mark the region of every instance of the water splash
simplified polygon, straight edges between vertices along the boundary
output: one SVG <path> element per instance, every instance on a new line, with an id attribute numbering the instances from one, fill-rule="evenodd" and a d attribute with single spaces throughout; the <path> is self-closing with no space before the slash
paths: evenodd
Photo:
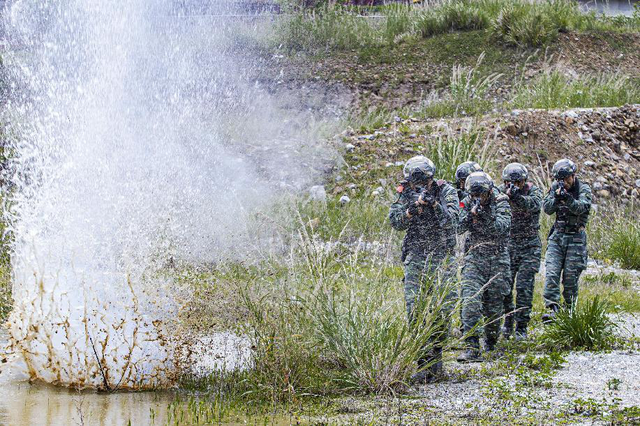
<path id="1" fill-rule="evenodd" d="M 318 142 L 315 123 L 325 123 L 325 114 L 299 108 L 300 102 L 256 81 L 261 63 L 251 56 L 239 54 L 235 28 L 227 22 L 175 15 L 171 2 L 147 0 L 70 0 L 55 2 L 20 0 L 12 2 L 5 15 L 11 53 L 4 58 L 11 94 L 5 111 L 13 156 L 7 173 L 12 186 L 11 206 L 6 215 L 13 238 L 14 309 L 9 322 L 15 351 L 21 354 L 30 377 L 68 386 L 107 388 L 145 388 L 171 385 L 177 375 L 175 322 L 179 307 L 175 285 L 157 273 L 169 262 L 215 262 L 222 258 L 243 256 L 260 241 L 246 219 L 283 191 L 294 191 L 309 185 L 332 159 L 331 151 Z"/>

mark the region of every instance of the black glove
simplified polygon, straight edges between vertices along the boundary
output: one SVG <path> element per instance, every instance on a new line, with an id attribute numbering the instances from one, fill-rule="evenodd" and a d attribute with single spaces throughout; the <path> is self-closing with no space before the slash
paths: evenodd
<path id="1" fill-rule="evenodd" d="M 511 185 L 509 189 L 508 194 L 509 198 L 513 200 L 521 196 L 521 192 L 520 188 L 515 185 Z"/>
<path id="2" fill-rule="evenodd" d="M 435 202 L 435 197 L 431 194 L 425 191 L 421 195 L 422 202 L 429 206 L 433 206 L 434 200 Z"/>
<path id="3" fill-rule="evenodd" d="M 410 216 L 411 215 L 413 217 L 418 216 L 421 212 L 421 208 L 415 202 L 411 202 L 409 205 L 407 210 Z"/>

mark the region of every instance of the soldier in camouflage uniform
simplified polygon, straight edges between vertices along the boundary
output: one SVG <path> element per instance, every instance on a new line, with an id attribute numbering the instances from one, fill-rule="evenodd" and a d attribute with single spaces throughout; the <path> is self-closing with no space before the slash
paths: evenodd
<path id="1" fill-rule="evenodd" d="M 456 185 L 457 194 L 460 201 L 464 200 L 468 194 L 465 188 L 465 183 L 467 178 L 471 173 L 476 172 L 483 171 L 480 165 L 473 161 L 466 161 L 458 166 L 455 173 Z"/>
<path id="2" fill-rule="evenodd" d="M 470 194 L 464 200 L 458 229 L 459 233 L 469 231 L 468 241 L 468 251 L 465 256 L 462 274 L 462 296 L 463 300 L 462 319 L 465 333 L 470 334 L 467 341 L 468 349 L 458 357 L 458 362 L 477 362 L 483 360 L 480 351 L 478 329 L 474 331 L 484 314 L 486 322 L 485 329 L 486 350 L 493 350 L 499 336 L 499 320 L 503 313 L 503 299 L 508 292 L 510 276 L 510 264 L 507 244 L 511 220 L 511 211 L 507 196 L 501 193 L 493 185 L 491 178 L 485 172 L 474 172 L 467 178 L 465 187 Z"/>
<path id="3" fill-rule="evenodd" d="M 545 260 L 546 273 L 544 293 L 545 305 L 550 311 L 542 317 L 544 321 L 550 321 L 555 315 L 560 305 L 560 277 L 562 277 L 564 303 L 566 307 L 572 307 L 578 296 L 578 286 L 579 278 L 587 263 L 587 245 L 585 229 L 588 221 L 591 205 L 591 190 L 589 185 L 579 180 L 575 175 L 577 167 L 570 159 L 561 159 L 553 165 L 552 173 L 555 180 L 543 202 L 543 209 L 548 215 L 556 214 L 556 219 L 549 236 Z"/>
<path id="4" fill-rule="evenodd" d="M 406 306 L 409 322 L 415 326 L 414 309 L 420 295 L 439 283 L 449 284 L 455 273 L 448 259 L 454 254 L 448 245 L 445 229 L 449 226 L 457 227 L 459 208 L 459 201 L 454 188 L 443 180 L 434 180 L 435 166 L 427 157 L 417 156 L 410 159 L 406 164 L 403 171 L 405 181 L 398 187 L 399 197 L 390 209 L 389 218 L 394 229 L 407 231 L 402 245 L 402 260 L 404 264 L 404 281 Z M 437 344 L 431 353 L 425 354 L 418 361 L 419 372 L 413 380 L 424 382 L 442 374 L 442 346 Z M 456 292 L 451 291 L 446 296 L 444 323 L 448 324 L 450 313 Z M 436 342 L 443 340 L 449 330 L 443 330 Z M 438 274 L 442 279 L 437 279 Z"/>
<path id="5" fill-rule="evenodd" d="M 542 202 L 542 193 L 540 189 L 527 180 L 528 174 L 526 167 L 518 163 L 511 163 L 504 168 L 502 178 L 504 184 L 499 187 L 500 191 L 508 196 L 512 214 L 509 242 L 508 246 L 510 258 L 511 272 L 509 292 L 504 299 L 504 311 L 506 315 L 503 330 L 504 337 L 508 338 L 512 335 L 514 326 L 514 316 L 516 327 L 516 339 L 521 340 L 526 338 L 533 298 L 535 275 L 539 271 L 541 254 L 541 241 L 539 235 L 539 219 Z M 515 314 L 513 292 L 514 280 L 516 292 Z"/>

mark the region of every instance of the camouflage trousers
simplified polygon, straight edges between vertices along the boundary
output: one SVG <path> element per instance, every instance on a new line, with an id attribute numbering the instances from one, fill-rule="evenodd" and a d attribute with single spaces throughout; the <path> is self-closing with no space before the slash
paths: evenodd
<path id="1" fill-rule="evenodd" d="M 480 249 L 472 249 L 465 257 L 462 272 L 462 321 L 465 334 L 471 332 L 476 327 L 475 335 L 482 333 L 478 325 L 484 315 L 485 321 L 484 333 L 489 344 L 495 344 L 499 336 L 500 318 L 503 314 L 503 303 L 505 295 L 508 294 L 510 282 L 510 261 L 508 251 L 506 247 L 495 253 L 484 252 Z"/>
<path id="2" fill-rule="evenodd" d="M 562 295 L 564 299 L 565 305 L 570 306 L 577 301 L 578 293 L 578 286 L 579 278 L 587 263 L 587 240 L 585 231 L 568 234 L 554 231 L 549 238 L 545 259 L 545 266 L 546 270 L 544 294 L 545 303 L 546 307 L 559 306 L 561 297 L 560 290 L 560 280 L 562 275 L 562 284 L 563 288 Z"/>
<path id="3" fill-rule="evenodd" d="M 444 327 L 437 340 L 444 340 L 448 332 L 451 314 L 456 297 L 456 291 L 452 282 L 457 272 L 451 255 L 447 253 L 439 253 L 427 255 L 419 252 L 409 252 L 404 262 L 404 284 L 406 308 L 410 325 L 415 323 L 414 312 L 420 301 L 420 296 L 434 295 L 434 291 L 444 291 L 443 302 L 441 313 Z"/>
<path id="4" fill-rule="evenodd" d="M 515 323 L 525 328 L 529 322 L 533 299 L 535 276 L 539 270 L 541 261 L 541 243 L 539 235 L 528 238 L 523 238 L 510 240 L 509 245 L 510 266 L 511 272 L 509 284 L 509 292 L 504 299 L 505 326 L 511 328 L 515 317 Z M 514 299 L 513 295 L 514 283 L 516 292 L 515 301 L 515 313 L 511 313 L 514 311 Z"/>

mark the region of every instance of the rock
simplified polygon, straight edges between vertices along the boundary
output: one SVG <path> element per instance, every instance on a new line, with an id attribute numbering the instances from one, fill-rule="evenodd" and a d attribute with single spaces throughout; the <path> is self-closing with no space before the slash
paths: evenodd
<path id="1" fill-rule="evenodd" d="M 597 141 L 599 141 L 601 138 L 601 134 L 599 130 L 594 130 L 591 134 L 592 138 Z"/>
<path id="2" fill-rule="evenodd" d="M 631 196 L 635 198 L 638 198 L 639 192 L 637 189 L 633 189 L 631 192 Z"/>
<path id="3" fill-rule="evenodd" d="M 404 166 L 405 163 L 402 161 L 396 161 L 395 164 L 395 166 Z"/>
<path id="4" fill-rule="evenodd" d="M 631 155 L 627 153 L 626 152 L 623 156 L 623 158 L 625 161 L 629 161 L 631 159 Z"/>
<path id="5" fill-rule="evenodd" d="M 635 186 L 638 188 L 640 188 L 640 179 L 637 179 L 635 182 Z"/>
<path id="6" fill-rule="evenodd" d="M 395 122 L 400 122 L 402 121 L 401 117 L 397 116 L 395 116 L 394 119 Z"/>
<path id="7" fill-rule="evenodd" d="M 315 201 L 326 202 L 326 196 L 327 198 L 325 187 L 322 185 L 315 185 L 317 186 L 312 186 L 309 190 L 310 198 Z"/>
<path id="8" fill-rule="evenodd" d="M 417 136 L 417 134 L 413 133 L 414 134 L 410 134 L 408 137 L 411 139 L 415 139 Z"/>
<path id="9" fill-rule="evenodd" d="M 590 161 L 585 161 L 584 164 L 586 167 L 595 167 L 596 163 L 594 161 L 588 160 Z"/>
<path id="10" fill-rule="evenodd" d="M 594 191 L 597 191 L 603 189 L 603 187 L 601 183 L 597 181 L 593 183 L 593 187 Z"/>
<path id="11" fill-rule="evenodd" d="M 340 204 L 345 205 L 351 201 L 350 197 L 346 196 L 348 195 L 343 195 L 339 200 Z"/>
<path id="12" fill-rule="evenodd" d="M 388 167 L 393 167 L 394 165 L 394 163 L 388 162 L 385 164 L 385 167 L 390 168 Z"/>
<path id="13" fill-rule="evenodd" d="M 597 191 L 597 195 L 604 198 L 609 198 L 611 195 L 609 191 L 605 189 L 604 189 Z"/>
<path id="14" fill-rule="evenodd" d="M 357 185 L 354 183 L 352 183 L 348 185 L 347 186 L 348 189 L 352 189 L 353 190 L 357 188 Z"/>
<path id="15" fill-rule="evenodd" d="M 382 187 L 388 186 L 387 185 L 387 180 L 383 178 L 379 179 L 379 182 Z"/>
<path id="16" fill-rule="evenodd" d="M 515 136 L 518 134 L 518 130 L 516 126 L 513 122 L 509 122 L 505 125 L 504 130 L 508 135 Z"/>
<path id="17" fill-rule="evenodd" d="M 343 179 L 343 177 L 339 175 L 335 177 L 335 182 L 337 183 L 342 181 Z"/>
<path id="18" fill-rule="evenodd" d="M 347 152 L 351 152 L 355 149 L 355 145 L 354 145 L 350 143 L 349 143 L 345 145 L 345 148 Z"/>

